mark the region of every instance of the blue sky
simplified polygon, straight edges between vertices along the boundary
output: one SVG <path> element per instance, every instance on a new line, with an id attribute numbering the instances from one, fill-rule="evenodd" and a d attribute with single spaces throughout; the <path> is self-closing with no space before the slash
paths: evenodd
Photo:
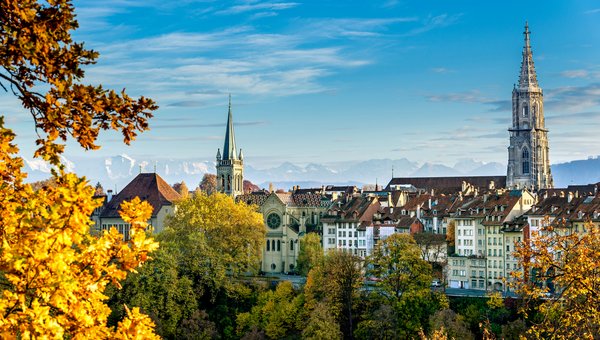
<path id="1" fill-rule="evenodd" d="M 75 37 L 101 53 L 97 64 L 87 69 L 87 79 L 115 89 L 126 88 L 130 94 L 153 97 L 160 107 L 150 125 L 152 130 L 140 136 L 132 146 L 122 145 L 118 134 L 110 133 L 101 138 L 102 149 L 87 154 L 70 144 L 66 157 L 102 157 L 125 153 L 139 159 L 178 158 L 213 159 L 224 138 L 228 93 L 232 93 L 237 142 L 249 163 L 260 169 L 287 161 L 300 164 L 312 162 L 326 163 L 377 158 L 407 158 L 414 161 L 453 164 L 460 158 L 506 163 L 512 84 L 518 80 L 525 20 L 529 21 L 536 68 L 545 96 L 546 125 L 550 130 L 550 157 L 553 164 L 600 154 L 598 130 L 600 120 L 600 3 L 593 1 L 377 1 L 294 1 L 126 0 L 75 1 L 80 25 Z M 34 149 L 31 119 L 5 94 L 0 107 L 17 133 L 24 156 L 29 157 Z"/>

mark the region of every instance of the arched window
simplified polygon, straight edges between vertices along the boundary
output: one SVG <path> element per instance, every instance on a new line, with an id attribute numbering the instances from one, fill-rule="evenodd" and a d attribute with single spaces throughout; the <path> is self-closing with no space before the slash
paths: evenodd
<path id="1" fill-rule="evenodd" d="M 528 115 L 528 106 L 523 106 L 523 110 L 522 108 L 523 114 L 522 112 L 523 116 L 523 117 L 527 117 Z"/>
<path id="2" fill-rule="evenodd" d="M 294 249 L 294 244 L 293 240 L 290 240 L 290 250 L 293 251 Z"/>
<path id="3" fill-rule="evenodd" d="M 266 242 L 266 250 L 269 251 L 270 251 L 270 243 L 268 239 Z"/>
<path id="4" fill-rule="evenodd" d="M 524 148 L 522 154 L 522 173 L 525 174 L 529 174 L 530 172 L 530 157 L 529 152 L 527 148 Z"/>
<path id="5" fill-rule="evenodd" d="M 222 182 L 221 186 L 224 190 L 225 188 L 225 175 L 222 175 L 221 178 L 221 182 Z"/>
<path id="6" fill-rule="evenodd" d="M 276 247 L 275 249 L 275 240 L 271 240 L 271 245 L 272 251 L 275 251 Z"/>
<path id="7" fill-rule="evenodd" d="M 280 240 L 277 240 L 277 251 L 281 251 L 281 244 Z"/>
<path id="8" fill-rule="evenodd" d="M 227 180 L 227 190 L 230 191 L 231 189 L 231 177 L 232 176 L 228 175 Z"/>

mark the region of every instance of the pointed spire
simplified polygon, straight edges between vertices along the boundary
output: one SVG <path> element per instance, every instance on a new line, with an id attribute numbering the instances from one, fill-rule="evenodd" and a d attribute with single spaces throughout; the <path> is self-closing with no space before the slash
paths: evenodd
<path id="1" fill-rule="evenodd" d="M 220 149 L 218 149 L 216 157 L 219 162 L 221 159 L 221 154 Z"/>
<path id="2" fill-rule="evenodd" d="M 231 104 L 231 94 L 229 94 L 229 104 L 228 117 L 225 137 L 224 148 L 222 158 L 224 160 L 233 160 L 237 159 L 236 150 L 235 137 L 233 123 Z"/>
<path id="3" fill-rule="evenodd" d="M 522 90 L 529 89 L 539 89 L 537 78 L 534 65 L 533 58 L 530 41 L 530 33 L 527 21 L 525 25 L 524 38 L 524 46 L 522 55 L 523 57 L 520 74 L 518 87 Z"/>
<path id="4" fill-rule="evenodd" d="M 239 152 L 238 156 L 239 160 L 243 160 L 243 153 L 241 148 L 239 151 Z"/>

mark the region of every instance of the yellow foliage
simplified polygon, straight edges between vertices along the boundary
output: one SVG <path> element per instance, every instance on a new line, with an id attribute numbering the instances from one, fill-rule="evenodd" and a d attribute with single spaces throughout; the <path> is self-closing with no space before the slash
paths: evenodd
<path id="1" fill-rule="evenodd" d="M 145 235 L 146 222 L 151 214 L 151 206 L 137 198 L 122 206 L 122 218 L 132 224 L 131 240 L 127 241 L 114 228 L 98 237 L 91 236 L 89 232 L 91 222 L 89 216 L 99 203 L 92 199 L 94 188 L 83 179 L 73 174 L 57 173 L 55 187 L 44 187 L 35 191 L 27 184 L 22 183 L 23 175 L 18 168 L 23 160 L 8 153 L 18 151 L 11 143 L 12 133 L 4 128 L 0 118 L 0 147 L 1 153 L 0 175 L 3 179 L 0 192 L 0 235 L 1 239 L 0 268 L 3 286 L 0 304 L 0 333 L 16 334 L 23 338 L 39 337 L 60 338 L 68 336 L 75 338 L 108 338 L 134 331 L 152 336 L 151 324 L 142 318 L 136 310 L 130 314 L 127 330 L 119 329 L 115 332 L 105 326 L 110 310 L 104 303 L 106 297 L 103 293 L 108 283 L 123 280 L 128 271 L 132 271 L 147 259 L 147 254 L 157 248 L 158 244 Z"/>
<path id="2" fill-rule="evenodd" d="M 532 302 L 529 309 L 523 310 L 527 317 L 539 312 L 538 318 L 528 320 L 534 324 L 528 332 L 528 337 L 537 338 L 547 338 L 547 337 L 572 339 L 579 338 L 597 338 L 600 333 L 600 296 L 597 291 L 600 286 L 600 272 L 597 267 L 600 262 L 600 230 L 596 224 L 589 222 L 585 225 L 586 232 L 581 234 L 575 233 L 567 227 L 551 228 L 543 228 L 542 233 L 533 233 L 530 242 L 517 247 L 515 254 L 523 268 L 523 273 L 514 273 L 517 291 L 528 301 Z M 558 232 L 566 228 L 566 233 Z"/>

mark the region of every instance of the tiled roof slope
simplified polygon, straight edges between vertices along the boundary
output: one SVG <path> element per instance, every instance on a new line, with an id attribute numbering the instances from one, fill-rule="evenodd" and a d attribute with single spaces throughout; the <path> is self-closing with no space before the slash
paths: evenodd
<path id="1" fill-rule="evenodd" d="M 132 199 L 138 197 L 142 200 L 148 202 L 153 208 L 152 216 L 155 217 L 158 212 L 163 205 L 169 205 L 182 197 L 177 192 L 156 173 L 140 173 L 120 192 L 109 201 L 104 208 L 101 214 L 102 218 L 120 217 L 119 212 L 121 203 Z"/>

